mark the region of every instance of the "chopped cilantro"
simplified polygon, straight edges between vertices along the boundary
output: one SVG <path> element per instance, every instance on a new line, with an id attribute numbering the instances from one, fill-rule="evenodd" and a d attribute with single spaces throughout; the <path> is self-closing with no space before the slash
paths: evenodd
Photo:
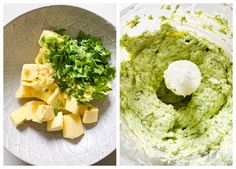
<path id="1" fill-rule="evenodd" d="M 73 96 L 77 99 L 78 103 L 86 103 L 94 99 L 99 99 L 103 97 L 107 92 L 111 90 L 109 86 L 109 82 L 115 77 L 115 67 L 110 65 L 109 60 L 112 53 L 104 47 L 101 39 L 87 35 L 83 32 L 79 32 L 78 36 L 74 39 L 70 37 L 66 34 L 60 34 L 52 33 L 41 38 L 39 42 L 40 46 L 45 48 L 45 54 L 47 61 L 51 63 L 55 71 L 53 75 L 54 78 L 61 91 L 66 93 L 69 97 Z M 56 32 L 66 32 L 66 30 L 62 29 Z"/>
<path id="2" fill-rule="evenodd" d="M 185 16 L 181 16 L 180 19 L 181 24 L 186 23 L 187 23 L 187 20 Z"/>
<path id="3" fill-rule="evenodd" d="M 59 100 L 55 106 L 54 107 L 54 115 L 57 116 L 59 111 L 59 108 L 64 106 L 64 103 L 63 105 L 62 101 Z"/>
<path id="4" fill-rule="evenodd" d="M 42 58 L 39 58 L 39 64 L 43 64 L 43 62 Z"/>
<path id="5" fill-rule="evenodd" d="M 140 22 L 140 16 L 136 15 L 134 18 L 126 22 L 127 26 L 129 26 L 131 29 L 137 26 Z"/>
<path id="6" fill-rule="evenodd" d="M 54 115 L 57 116 L 59 111 L 59 108 L 57 103 L 54 107 Z"/>
<path id="7" fill-rule="evenodd" d="M 151 15 L 149 15 L 148 18 L 149 20 L 153 20 L 153 16 Z"/>
<path id="8" fill-rule="evenodd" d="M 166 5 L 165 8 L 167 10 L 171 10 L 171 6 L 170 5 Z"/>

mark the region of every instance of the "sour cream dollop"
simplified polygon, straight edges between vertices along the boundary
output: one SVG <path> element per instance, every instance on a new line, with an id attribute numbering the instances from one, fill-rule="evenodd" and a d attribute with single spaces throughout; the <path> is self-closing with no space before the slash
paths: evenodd
<path id="1" fill-rule="evenodd" d="M 167 88 L 177 95 L 183 96 L 185 97 L 192 94 L 194 92 L 199 88 L 201 81 L 201 74 L 199 69 L 197 65 L 190 61 L 186 60 L 180 60 L 178 61 L 172 62 L 165 71 L 164 73 L 164 77 L 165 83 Z"/>

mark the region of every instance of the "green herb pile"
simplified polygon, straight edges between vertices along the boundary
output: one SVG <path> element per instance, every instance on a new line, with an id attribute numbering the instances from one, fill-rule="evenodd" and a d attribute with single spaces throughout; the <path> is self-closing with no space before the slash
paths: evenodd
<path id="1" fill-rule="evenodd" d="M 94 99 L 99 99 L 103 98 L 106 93 L 111 90 L 109 83 L 115 76 L 115 67 L 110 65 L 109 60 L 112 53 L 104 47 L 102 41 L 98 38 L 93 37 L 89 35 L 84 34 L 83 32 L 79 32 L 77 37 L 74 39 L 70 37 L 66 34 L 59 34 L 51 32 L 40 37 L 39 43 L 41 47 L 45 48 L 45 53 L 47 61 L 51 63 L 55 71 L 54 76 L 55 80 L 61 91 L 66 93 L 69 97 L 73 96 L 77 99 L 78 103 L 85 103 L 90 101 Z"/>

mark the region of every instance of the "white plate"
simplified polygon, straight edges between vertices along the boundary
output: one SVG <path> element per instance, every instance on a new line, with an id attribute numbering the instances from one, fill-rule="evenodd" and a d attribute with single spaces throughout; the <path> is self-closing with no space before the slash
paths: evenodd
<path id="1" fill-rule="evenodd" d="M 121 12 L 120 24 L 121 30 L 121 36 L 126 33 L 131 36 L 137 35 L 147 30 L 158 30 L 160 27 L 160 23 L 159 16 L 163 16 L 170 17 L 170 15 L 177 4 L 171 4 L 172 8 L 171 11 L 163 9 L 164 10 L 160 10 L 162 4 L 132 4 Z M 121 165 L 164 165 L 163 161 L 167 159 L 162 156 L 155 156 L 155 158 L 151 158 L 146 154 L 144 149 L 137 144 L 142 144 L 132 131 L 130 131 L 124 119 L 121 119 L 121 123 L 120 128 L 121 132 L 120 137 L 120 144 L 121 142 L 120 150 L 121 154 L 120 161 Z M 221 33 L 217 31 L 213 32 L 202 28 L 202 24 L 212 24 L 214 30 L 218 30 L 218 27 L 205 15 L 199 18 L 195 17 L 187 17 L 188 22 L 183 24 L 180 23 L 178 19 L 170 23 L 180 29 L 186 29 L 197 33 L 199 36 L 204 37 L 222 47 L 229 56 L 232 56 L 232 38 Z M 206 14 L 211 16 L 217 13 L 221 14 L 227 18 L 229 22 L 229 26 L 232 27 L 232 4 L 191 4 L 181 4 L 177 11 L 177 15 L 182 16 L 186 11 L 191 10 L 189 11 L 202 10 Z M 140 22 L 137 26 L 132 29 L 127 26 L 127 21 L 133 19 L 136 15 L 140 16 Z M 128 53 L 124 49 L 120 49 L 121 61 L 128 58 Z M 152 20 L 148 20 L 146 16 L 151 15 L 155 18 Z"/>
<path id="2" fill-rule="evenodd" d="M 96 103 L 100 111 L 98 123 L 93 126 L 87 126 L 83 137 L 72 140 L 63 139 L 61 132 L 47 132 L 45 124 L 37 124 L 32 122 L 28 122 L 17 128 L 14 127 L 9 117 L 10 113 L 17 109 L 27 100 L 23 99 L 19 100 L 14 97 L 16 91 L 20 84 L 20 77 L 22 65 L 26 63 L 33 63 L 39 49 L 38 40 L 40 35 L 44 29 L 53 29 L 66 28 L 73 37 L 81 30 L 94 36 L 101 37 L 106 47 L 112 52 L 111 63 L 115 66 L 116 58 L 116 32 L 114 27 L 107 21 L 95 14 L 86 10 L 77 7 L 69 6 L 57 6 L 45 7 L 33 10 L 18 17 L 4 27 L 4 147 L 13 154 L 19 158 L 31 164 L 38 165 L 91 165 L 102 159 L 112 152 L 116 146 L 116 113 L 115 109 L 116 99 L 116 91 L 115 81 L 112 82 L 112 92 L 103 100 Z"/>

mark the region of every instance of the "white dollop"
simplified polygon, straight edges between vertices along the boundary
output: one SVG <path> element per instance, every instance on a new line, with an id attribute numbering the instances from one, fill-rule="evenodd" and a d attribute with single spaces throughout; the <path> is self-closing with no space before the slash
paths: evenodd
<path id="1" fill-rule="evenodd" d="M 169 64 L 168 68 L 166 69 L 164 73 L 164 77 L 165 83 L 167 88 L 177 95 L 185 96 L 190 95 L 197 90 L 200 85 L 201 81 L 201 74 L 199 69 L 197 65 L 190 61 L 186 60 L 179 60 Z"/>

